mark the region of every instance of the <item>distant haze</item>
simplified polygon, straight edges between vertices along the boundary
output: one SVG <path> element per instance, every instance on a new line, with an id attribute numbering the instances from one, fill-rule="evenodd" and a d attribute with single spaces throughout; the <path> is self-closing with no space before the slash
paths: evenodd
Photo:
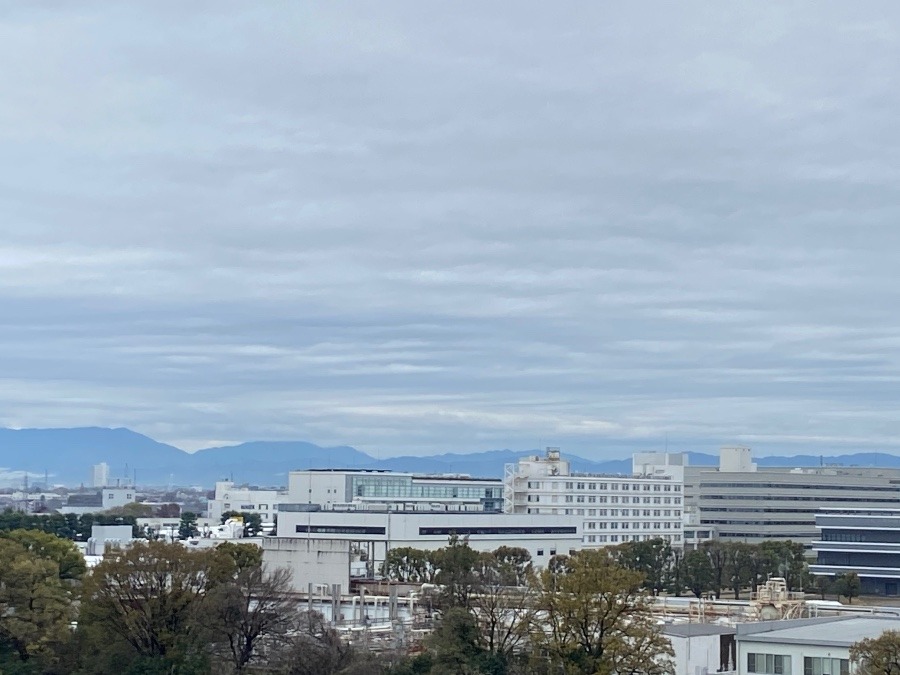
<path id="1" fill-rule="evenodd" d="M 758 454 L 833 454 L 900 449 L 900 124 L 900 6 L 896 3 L 585 3 L 564 8 L 550 3 L 219 3 L 5 3 L 0 18 L 0 237 L 0 427 L 128 427 L 188 451 L 260 438 L 359 448 L 375 458 L 556 445 L 597 462 L 626 457 L 635 449 L 712 450 L 730 442 L 751 445 Z"/>
<path id="2" fill-rule="evenodd" d="M 138 485 L 197 485 L 210 487 L 217 479 L 268 486 L 286 485 L 289 470 L 314 468 L 359 468 L 435 474 L 453 473 L 501 479 L 506 464 L 543 450 L 522 448 L 475 452 L 447 453 L 429 456 L 372 456 L 349 446 L 323 447 L 304 441 L 252 441 L 228 447 L 211 447 L 190 454 L 127 429 L 74 428 L 70 429 L 0 429 L 0 486 L 23 485 L 26 474 L 31 482 L 42 482 L 46 474 L 50 484 L 76 486 L 89 482 L 91 465 L 101 462 L 109 464 L 111 483 L 137 481 Z M 598 460 L 593 456 L 584 457 L 568 452 L 563 453 L 574 471 L 597 473 L 632 474 L 631 454 L 621 449 L 615 459 Z M 826 462 L 850 466 L 900 467 L 900 456 L 880 453 L 856 453 L 829 458 Z M 796 455 L 792 456 L 756 456 L 759 466 L 795 467 L 818 466 L 825 460 L 822 456 Z M 718 454 L 687 452 L 689 463 L 696 466 L 717 466 Z"/>

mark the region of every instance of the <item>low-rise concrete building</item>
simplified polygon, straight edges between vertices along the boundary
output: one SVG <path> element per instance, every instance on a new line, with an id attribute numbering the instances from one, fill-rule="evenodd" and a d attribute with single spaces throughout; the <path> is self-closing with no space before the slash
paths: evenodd
<path id="1" fill-rule="evenodd" d="M 700 675 L 704 673 L 733 673 L 737 670 L 736 629 L 733 625 L 722 625 L 711 623 L 675 623 L 663 625 L 662 633 L 670 641 L 673 651 L 674 675 Z"/>
<path id="2" fill-rule="evenodd" d="M 123 488 L 107 488 L 89 492 L 73 493 L 69 495 L 64 505 L 59 509 L 61 513 L 65 514 L 69 513 L 76 514 L 94 513 L 124 506 L 136 501 L 136 492 L 134 488 L 127 487 Z"/>
<path id="3" fill-rule="evenodd" d="M 737 625 L 738 671 L 739 675 L 759 673 L 767 675 L 849 675 L 853 670 L 850 658 L 850 649 L 853 644 L 865 638 L 876 638 L 888 630 L 900 630 L 900 618 L 876 616 L 845 616 L 823 618 L 754 622 Z"/>
<path id="4" fill-rule="evenodd" d="M 376 574 L 389 549 L 405 547 L 433 550 L 446 546 L 451 536 L 457 536 L 477 551 L 491 551 L 501 546 L 514 546 L 528 550 L 536 567 L 543 567 L 556 554 L 568 554 L 582 547 L 582 535 L 578 517 L 469 512 L 398 511 L 394 510 L 345 512 L 329 510 L 314 510 L 302 505 L 282 505 L 278 515 L 277 538 L 294 538 L 350 542 L 354 550 L 365 554 L 367 560 L 372 561 L 371 572 Z"/>
<path id="5" fill-rule="evenodd" d="M 330 589 L 337 585 L 345 593 L 350 591 L 351 545 L 347 539 L 323 538 L 280 537 L 264 537 L 260 539 L 263 555 L 263 562 L 269 569 L 286 568 L 291 570 L 294 591 L 307 592 L 310 585 L 319 589 L 323 588 Z"/>

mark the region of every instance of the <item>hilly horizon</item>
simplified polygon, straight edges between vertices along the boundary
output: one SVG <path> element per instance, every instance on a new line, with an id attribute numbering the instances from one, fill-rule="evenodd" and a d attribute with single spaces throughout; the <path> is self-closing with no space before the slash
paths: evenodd
<path id="1" fill-rule="evenodd" d="M 21 484 L 25 472 L 33 479 L 42 479 L 46 470 L 51 483 L 72 486 L 88 484 L 92 465 L 102 462 L 109 464 L 111 479 L 129 481 L 136 477 L 139 485 L 194 485 L 211 486 L 217 480 L 232 479 L 239 483 L 274 486 L 286 484 L 288 470 L 311 468 L 346 468 L 375 469 L 437 474 L 452 473 L 486 477 L 502 477 L 504 465 L 543 451 L 534 449 L 516 450 L 507 449 L 421 456 L 409 455 L 377 458 L 350 446 L 322 446 L 306 441 L 249 441 L 233 445 L 204 448 L 191 453 L 126 428 L 76 427 L 41 429 L 0 429 L 0 484 Z M 866 452 L 827 456 L 804 454 L 787 456 L 773 455 L 754 459 L 760 467 L 807 467 L 821 464 L 900 468 L 900 457 L 888 453 Z M 631 456 L 608 460 L 592 460 L 562 450 L 575 471 L 618 474 L 631 472 Z M 695 466 L 716 466 L 718 455 L 687 451 L 689 463 Z"/>

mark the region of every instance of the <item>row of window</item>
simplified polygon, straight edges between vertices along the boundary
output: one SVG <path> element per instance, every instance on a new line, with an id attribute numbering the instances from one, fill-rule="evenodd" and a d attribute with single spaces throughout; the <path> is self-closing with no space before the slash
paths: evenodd
<path id="1" fill-rule="evenodd" d="M 563 503 L 607 503 L 616 504 L 620 503 L 618 496 L 612 496 L 608 498 L 604 496 L 597 497 L 593 496 L 586 497 L 581 495 L 565 495 Z M 681 504 L 681 497 L 632 497 L 630 503 L 637 504 Z M 537 503 L 541 502 L 541 495 L 537 494 L 528 494 L 525 501 L 532 503 Z M 559 503 L 559 495 L 552 495 L 550 498 L 550 503 Z M 629 504 L 629 497 L 621 497 L 621 503 L 625 504 Z M 547 495 L 543 495 L 545 504 L 547 501 Z"/>
<path id="2" fill-rule="evenodd" d="M 623 491 L 668 492 L 681 492 L 681 485 L 667 483 L 663 484 L 654 484 L 646 483 L 642 484 L 622 483 L 569 482 L 555 481 L 527 481 L 528 489 L 548 489 L 559 490 L 564 483 L 564 490 L 598 490 L 605 491 L 610 490 L 615 491 L 619 490 Z"/>
<path id="3" fill-rule="evenodd" d="M 630 514 L 633 518 L 642 516 L 647 517 L 671 517 L 673 514 L 676 518 L 681 516 L 681 511 L 677 509 L 676 510 L 668 509 L 631 509 Z M 629 514 L 629 509 L 586 509 L 586 515 L 591 516 L 619 516 L 621 510 L 621 515 L 627 517 Z M 585 509 L 577 509 L 577 515 L 585 515 Z"/>
<path id="4" fill-rule="evenodd" d="M 621 542 L 632 541 L 644 541 L 661 538 L 666 541 L 673 542 L 681 542 L 681 535 L 667 535 L 621 535 Z M 585 542 L 590 543 L 620 543 L 620 535 L 585 535 Z"/>
<path id="5" fill-rule="evenodd" d="M 747 653 L 747 672 L 767 675 L 791 675 L 791 657 L 787 655 L 760 653 Z M 850 675 L 850 664 L 848 659 L 825 657 L 804 657 L 804 675 Z"/>
<path id="6" fill-rule="evenodd" d="M 628 523 L 630 522 L 597 522 L 591 521 L 586 523 L 586 528 L 591 530 L 596 529 L 641 529 L 642 524 L 644 529 L 680 529 L 681 523 L 676 521 L 669 523 L 659 521 L 653 522 L 646 521 L 642 523 L 638 522 Z"/>
<path id="7" fill-rule="evenodd" d="M 640 510 L 635 509 L 631 510 L 631 516 L 628 509 L 621 509 L 621 516 L 620 509 L 596 509 L 548 508 L 528 507 L 525 513 L 530 514 L 574 515 L 592 517 L 606 517 L 607 515 L 611 517 L 650 517 L 645 510 L 643 516 L 640 514 Z M 663 510 L 664 516 L 655 516 L 657 510 L 653 510 L 654 517 L 681 517 L 681 510 Z"/>
<path id="8" fill-rule="evenodd" d="M 746 494 L 732 495 L 710 494 L 701 493 L 698 498 L 702 501 L 711 500 L 765 501 L 798 501 L 807 503 L 814 502 L 836 502 L 855 503 L 859 502 L 870 503 L 884 503 L 894 505 L 900 504 L 900 495 L 890 498 L 882 498 L 862 496 L 857 497 L 851 496 L 843 496 L 839 497 L 814 495 L 792 496 L 761 494 Z"/>
<path id="9" fill-rule="evenodd" d="M 879 486 L 835 484 L 784 483 L 768 482 L 741 482 L 737 483 L 725 482 L 701 482 L 701 489 L 710 488 L 717 488 L 776 489 L 826 490 L 831 491 L 838 490 L 863 492 L 876 491 L 897 493 L 897 486 Z"/>

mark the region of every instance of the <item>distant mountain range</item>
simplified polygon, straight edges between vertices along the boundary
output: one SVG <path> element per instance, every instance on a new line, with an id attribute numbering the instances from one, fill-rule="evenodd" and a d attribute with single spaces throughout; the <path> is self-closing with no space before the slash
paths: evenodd
<path id="1" fill-rule="evenodd" d="M 21 484 L 27 471 L 32 481 L 42 481 L 46 470 L 50 482 L 74 486 L 89 482 L 93 463 L 107 462 L 112 479 L 136 479 L 140 485 L 194 485 L 211 486 L 217 480 L 232 478 L 237 482 L 274 486 L 286 484 L 288 470 L 307 468 L 366 468 L 438 474 L 453 473 L 484 477 L 502 477 L 504 465 L 539 451 L 501 450 L 463 454 L 446 454 L 422 457 L 408 456 L 378 459 L 349 446 L 325 447 L 302 441 L 252 441 L 233 446 L 205 448 L 192 454 L 124 428 L 83 427 L 67 429 L 0 429 L 0 484 Z M 884 467 L 900 467 L 900 456 L 883 453 L 856 453 L 825 458 L 829 464 Z M 564 453 L 575 471 L 618 474 L 631 472 L 631 458 L 599 462 Z M 759 466 L 786 467 L 820 466 L 820 456 L 798 455 L 789 457 L 773 456 L 756 459 Z M 710 454 L 689 452 L 689 464 L 697 466 L 716 466 L 719 458 Z"/>

